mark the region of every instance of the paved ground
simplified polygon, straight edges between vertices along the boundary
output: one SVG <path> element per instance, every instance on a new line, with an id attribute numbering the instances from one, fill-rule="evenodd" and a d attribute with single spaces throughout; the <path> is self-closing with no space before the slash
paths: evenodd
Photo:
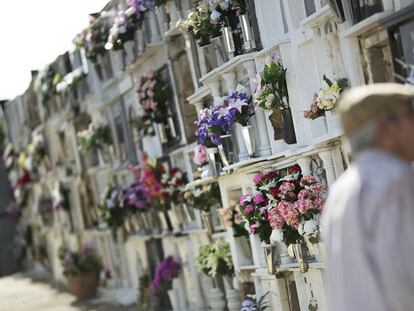
<path id="1" fill-rule="evenodd" d="M 22 275 L 13 275 L 15 276 L 5 277 L 0 279 L 0 311 L 127 311 L 138 310 L 137 306 L 127 307 L 121 307 L 109 304 L 97 304 L 92 302 L 86 303 L 78 303 L 72 295 L 58 290 L 46 283 L 42 282 L 34 282 L 30 279 Z"/>

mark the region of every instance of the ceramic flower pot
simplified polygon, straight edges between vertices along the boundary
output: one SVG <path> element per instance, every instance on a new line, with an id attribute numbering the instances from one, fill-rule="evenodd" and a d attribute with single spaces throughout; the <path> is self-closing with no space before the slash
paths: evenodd
<path id="1" fill-rule="evenodd" d="M 70 293 L 74 295 L 77 299 L 81 301 L 93 298 L 96 294 L 99 283 L 99 275 L 95 273 L 87 273 L 74 276 L 66 276 L 68 288 Z"/>
<path id="2" fill-rule="evenodd" d="M 308 264 L 305 259 L 307 253 L 306 246 L 304 243 L 297 243 L 292 245 L 293 247 L 294 255 L 300 270 L 302 273 L 307 271 L 308 269 Z"/>
<path id="3" fill-rule="evenodd" d="M 324 244 L 322 242 L 314 243 L 310 242 L 307 238 L 306 240 L 306 245 L 310 256 L 315 258 L 315 261 L 320 262 L 322 261 L 323 257 L 324 248 Z"/>
<path id="4" fill-rule="evenodd" d="M 208 160 L 211 170 L 213 178 L 218 176 L 217 163 L 216 159 L 216 155 L 218 151 L 218 148 L 207 148 Z"/>
<path id="5" fill-rule="evenodd" d="M 214 228 L 212 212 L 202 212 L 202 214 L 201 215 L 204 226 L 205 227 L 207 231 L 210 235 L 214 233 Z"/>
<path id="6" fill-rule="evenodd" d="M 289 108 L 282 110 L 283 128 L 283 137 L 284 141 L 288 144 L 294 144 L 297 142 L 296 137 L 293 120 L 292 117 L 291 110 L 292 109 Z"/>
<path id="7" fill-rule="evenodd" d="M 241 128 L 243 141 L 246 147 L 247 152 L 250 158 L 254 157 L 255 156 L 256 148 L 256 144 L 255 140 L 254 129 L 252 125 L 247 125 L 249 126 L 244 126 Z"/>
<path id="8" fill-rule="evenodd" d="M 239 16 L 239 20 L 242 31 L 243 39 L 243 50 L 247 52 L 253 50 L 255 47 L 255 43 L 252 29 L 250 20 L 247 14 L 243 14 Z"/>

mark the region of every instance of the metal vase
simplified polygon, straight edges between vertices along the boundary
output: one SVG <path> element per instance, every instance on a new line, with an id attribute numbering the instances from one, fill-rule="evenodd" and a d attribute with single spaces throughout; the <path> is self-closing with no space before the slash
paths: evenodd
<path id="1" fill-rule="evenodd" d="M 235 47 L 233 36 L 233 35 L 231 27 L 223 27 L 222 30 L 223 37 L 225 45 L 226 52 L 227 52 L 230 58 L 234 57 Z"/>
<path id="2" fill-rule="evenodd" d="M 166 127 L 164 123 L 157 123 L 157 125 L 158 133 L 161 144 L 164 144 L 168 142 L 166 130 Z"/>
<path id="3" fill-rule="evenodd" d="M 303 273 L 307 271 L 308 269 L 308 264 L 305 260 L 305 253 L 306 253 L 304 249 L 306 246 L 302 243 L 292 244 L 293 248 L 294 254 L 300 270 Z"/>
<path id="4" fill-rule="evenodd" d="M 168 126 L 170 133 L 170 134 L 172 138 L 176 138 L 177 136 L 174 120 L 172 117 L 168 117 L 167 120 Z"/>
<path id="5" fill-rule="evenodd" d="M 214 229 L 213 218 L 212 212 L 202 212 L 201 215 L 202 220 L 205 227 L 207 231 L 210 235 L 214 233 Z"/>
<path id="6" fill-rule="evenodd" d="M 215 48 L 214 44 L 211 43 L 201 47 L 204 57 L 206 65 L 209 71 L 215 69 L 217 66 L 218 68 L 218 61 L 217 63 Z"/>
<path id="7" fill-rule="evenodd" d="M 277 253 L 276 246 L 274 245 L 267 245 L 263 246 L 268 273 L 272 275 L 277 273 Z"/>
<path id="8" fill-rule="evenodd" d="M 213 177 L 218 177 L 217 164 L 216 159 L 216 155 L 218 151 L 218 148 L 207 148 L 208 160 L 211 170 Z"/>
<path id="9" fill-rule="evenodd" d="M 194 211 L 194 208 L 190 207 L 185 203 L 183 205 L 184 214 L 187 220 L 187 222 L 194 222 L 196 219 Z"/>
<path id="10" fill-rule="evenodd" d="M 239 19 L 242 31 L 243 39 L 243 47 L 245 51 L 250 51 L 254 49 L 255 47 L 255 43 L 253 34 L 250 20 L 247 14 L 243 14 L 239 16 Z"/>
<path id="11" fill-rule="evenodd" d="M 283 137 L 284 141 L 288 144 L 294 144 L 297 142 L 296 137 L 292 115 L 290 107 L 286 109 L 282 110 L 283 128 Z"/>
<path id="12" fill-rule="evenodd" d="M 212 38 L 211 41 L 213 44 L 215 48 L 216 58 L 219 66 L 223 65 L 224 63 L 228 61 L 228 57 L 224 47 L 225 45 L 223 36 L 217 36 L 219 37 Z"/>
<path id="13" fill-rule="evenodd" d="M 236 162 L 236 158 L 235 156 L 236 154 L 234 150 L 234 145 L 232 135 L 228 134 L 224 135 L 220 135 L 221 140 L 221 143 L 222 144 L 218 145 L 219 153 L 220 156 L 224 166 L 228 166 Z"/>
<path id="14" fill-rule="evenodd" d="M 255 156 L 256 148 L 255 136 L 254 129 L 252 125 L 247 125 L 249 126 L 243 126 L 241 129 L 242 133 L 242 137 L 247 150 L 247 152 L 250 158 L 251 158 Z"/>

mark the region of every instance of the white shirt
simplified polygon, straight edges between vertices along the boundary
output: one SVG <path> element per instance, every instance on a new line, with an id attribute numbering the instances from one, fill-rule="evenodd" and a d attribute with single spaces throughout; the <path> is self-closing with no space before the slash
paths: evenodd
<path id="1" fill-rule="evenodd" d="M 329 311 L 403 311 L 414 310 L 414 170 L 411 164 L 391 154 L 377 150 L 371 150 L 360 154 L 353 165 L 335 182 L 330 191 L 322 220 L 322 231 L 327 251 L 327 268 L 326 283 Z"/>

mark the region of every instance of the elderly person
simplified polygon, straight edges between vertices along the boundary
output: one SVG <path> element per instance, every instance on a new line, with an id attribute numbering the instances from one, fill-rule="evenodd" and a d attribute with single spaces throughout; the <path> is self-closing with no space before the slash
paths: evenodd
<path id="1" fill-rule="evenodd" d="M 332 185 L 322 220 L 322 228 L 327 250 L 326 256 L 327 272 L 326 278 L 328 305 L 330 311 L 369 311 L 414 310 L 414 173 L 412 163 L 414 159 L 414 87 L 391 83 L 370 85 L 354 88 L 345 93 L 339 104 L 338 108 L 344 132 L 352 150 L 354 164 Z"/>

